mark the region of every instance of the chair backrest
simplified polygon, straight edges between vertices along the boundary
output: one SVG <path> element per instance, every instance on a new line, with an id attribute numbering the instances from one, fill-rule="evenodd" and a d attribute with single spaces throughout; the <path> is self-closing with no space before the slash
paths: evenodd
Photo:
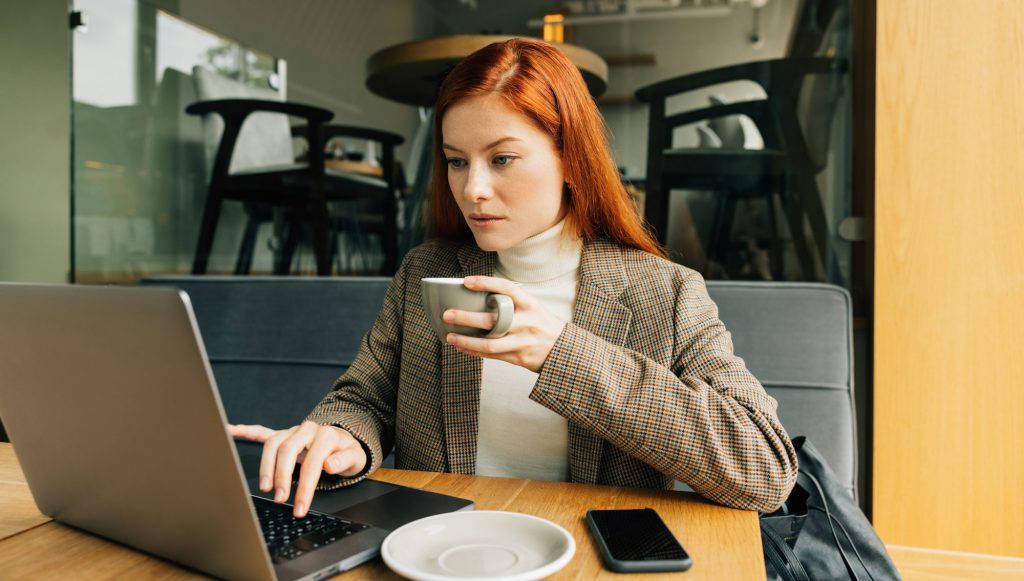
<path id="1" fill-rule="evenodd" d="M 778 415 L 790 436 L 806 436 L 823 455 L 852 496 L 856 497 L 857 461 L 853 388 L 853 362 L 851 298 L 845 289 L 829 284 L 707 281 L 709 295 L 719 307 L 720 317 L 732 335 L 735 351 L 779 404 Z"/>
<path id="2" fill-rule="evenodd" d="M 728 149 L 764 149 L 764 142 L 755 122 L 750 118 L 744 115 L 729 115 L 709 119 L 707 123 L 710 130 L 718 136 L 721 142 L 721 147 Z M 708 97 L 711 106 L 720 106 L 729 104 L 729 100 L 718 94 L 713 94 Z"/>
<path id="3" fill-rule="evenodd" d="M 382 277 L 339 277 L 325 278 L 183 276 L 146 278 L 140 284 L 178 287 L 189 294 L 229 421 L 236 423 L 261 424 L 276 428 L 288 427 L 301 421 L 329 390 L 334 381 L 347 369 L 357 352 L 362 338 L 376 319 L 390 279 Z"/>
<path id="4" fill-rule="evenodd" d="M 282 113 L 257 112 L 248 116 L 242 126 L 232 154 L 229 174 L 249 169 L 294 163 L 294 157 L 289 118 Z M 281 94 L 268 88 L 257 88 L 220 75 L 202 66 L 194 66 L 193 77 L 199 101 L 237 98 L 282 101 Z M 207 172 L 211 172 L 225 124 L 219 115 L 209 114 L 203 117 Z"/>
<path id="5" fill-rule="evenodd" d="M 336 277 L 332 278 L 183 276 L 145 278 L 140 284 L 179 287 L 190 297 L 230 422 L 255 423 L 281 428 L 302 420 L 354 358 L 362 338 L 376 318 L 390 279 L 383 277 Z M 850 296 L 843 288 L 827 284 L 708 281 L 707 288 L 733 338 L 735 351 L 779 404 L 779 417 L 791 437 L 806 435 L 819 450 L 854 497 L 857 467 L 853 388 L 852 314 Z"/>

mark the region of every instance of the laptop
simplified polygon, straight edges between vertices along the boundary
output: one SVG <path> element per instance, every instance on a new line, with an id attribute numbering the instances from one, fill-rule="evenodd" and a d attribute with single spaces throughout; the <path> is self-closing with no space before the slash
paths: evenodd
<path id="1" fill-rule="evenodd" d="M 336 491 L 317 491 L 308 517 L 294 520 L 291 506 L 270 503 L 255 485 L 261 446 L 234 442 L 225 429 L 226 418 L 187 294 L 174 288 L 100 287 L 68 285 L 0 284 L 0 414 L 39 510 L 54 519 L 214 576 L 231 579 L 319 579 L 375 558 L 388 532 L 410 521 L 433 514 L 473 508 L 472 501 L 368 480 Z"/>

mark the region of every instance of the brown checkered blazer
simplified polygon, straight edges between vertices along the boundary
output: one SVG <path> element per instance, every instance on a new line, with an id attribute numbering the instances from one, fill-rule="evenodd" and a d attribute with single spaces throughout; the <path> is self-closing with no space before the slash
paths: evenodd
<path id="1" fill-rule="evenodd" d="M 669 489 L 676 478 L 706 497 L 732 507 L 769 511 L 781 505 L 794 483 L 798 464 L 794 449 L 776 414 L 776 403 L 733 353 L 732 342 L 698 273 L 641 251 L 598 240 L 584 246 L 572 322 L 567 324 L 545 363 L 530 398 L 569 419 L 569 469 L 570 481 Z M 369 449 L 369 471 L 355 478 L 324 477 L 324 489 L 355 482 L 379 467 L 385 452 L 394 445 L 397 468 L 472 474 L 475 464 L 482 360 L 460 353 L 437 338 L 426 319 L 420 292 L 420 278 L 492 275 L 497 256 L 470 244 L 430 241 L 410 252 L 389 287 L 381 310 L 352 365 L 308 418 L 347 429 Z"/>

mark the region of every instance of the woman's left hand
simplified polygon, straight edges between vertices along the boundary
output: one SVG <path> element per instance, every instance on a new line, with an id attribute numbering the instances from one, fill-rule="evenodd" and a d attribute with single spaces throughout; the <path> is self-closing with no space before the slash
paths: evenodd
<path id="1" fill-rule="evenodd" d="M 537 299 L 522 290 L 518 284 L 505 279 L 481 276 L 474 276 L 465 278 L 465 285 L 468 289 L 506 295 L 512 299 L 515 311 L 512 324 L 507 334 L 499 338 L 478 338 L 452 333 L 447 334 L 447 342 L 461 352 L 474 356 L 502 360 L 538 373 L 543 365 L 566 324 L 544 308 Z M 470 312 L 450 309 L 443 314 L 444 322 L 452 324 L 491 330 L 496 321 L 496 314 Z"/>

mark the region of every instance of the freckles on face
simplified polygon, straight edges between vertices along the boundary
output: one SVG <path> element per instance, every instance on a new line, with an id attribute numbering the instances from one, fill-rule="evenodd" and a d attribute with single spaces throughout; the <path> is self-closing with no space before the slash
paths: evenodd
<path id="1" fill-rule="evenodd" d="M 564 216 L 563 186 L 564 182 L 561 157 L 553 140 L 527 117 L 509 108 L 498 94 L 464 99 L 450 107 L 442 119 L 443 148 L 447 161 L 448 182 L 455 201 L 481 249 L 489 251 L 504 250 L 557 224 Z"/>

